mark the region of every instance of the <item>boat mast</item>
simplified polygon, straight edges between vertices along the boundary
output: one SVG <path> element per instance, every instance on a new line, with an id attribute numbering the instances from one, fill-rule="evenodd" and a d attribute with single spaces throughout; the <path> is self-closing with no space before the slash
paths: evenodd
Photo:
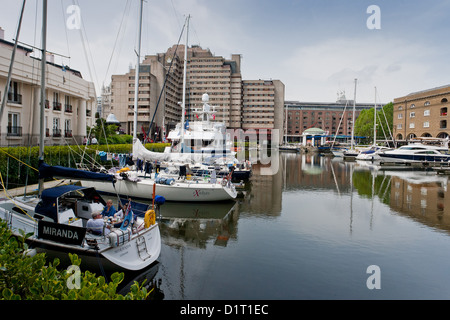
<path id="1" fill-rule="evenodd" d="M 180 149 L 180 153 L 184 151 L 184 141 L 185 119 L 185 107 L 186 85 L 187 63 L 188 38 L 189 28 L 189 23 L 190 15 L 188 15 L 186 19 L 186 38 L 185 43 L 184 60 L 184 64 L 183 83 L 182 104 L 181 125 Z"/>
<path id="2" fill-rule="evenodd" d="M 373 145 L 376 146 L 376 118 L 377 115 L 376 114 L 377 110 L 376 112 L 376 86 L 375 88 L 375 92 L 374 113 L 374 141 Z"/>
<path id="3" fill-rule="evenodd" d="M 140 8 L 139 15 L 140 15 L 139 22 L 138 43 L 138 49 L 136 53 L 137 55 L 137 62 L 135 70 L 135 82 L 134 107 L 134 112 L 133 133 L 133 140 L 134 142 L 137 138 L 137 124 L 138 104 L 139 82 L 139 70 L 140 62 L 141 40 L 141 35 L 143 3 L 144 0 L 141 0 L 140 4 Z"/>
<path id="4" fill-rule="evenodd" d="M 45 102 L 46 98 L 45 93 L 46 86 L 45 85 L 46 61 L 46 45 L 47 23 L 47 0 L 43 0 L 43 5 L 42 28 L 42 46 L 41 69 L 41 81 L 40 104 L 40 125 L 39 156 L 39 165 L 44 162 L 44 114 Z M 44 179 L 39 179 L 38 184 L 38 192 L 39 196 L 41 196 L 43 188 Z"/>
<path id="5" fill-rule="evenodd" d="M 351 149 L 355 148 L 354 147 L 354 133 L 355 115 L 355 110 L 356 92 L 357 80 L 355 77 L 355 87 L 354 92 L 353 109 L 352 127 L 351 136 Z"/>

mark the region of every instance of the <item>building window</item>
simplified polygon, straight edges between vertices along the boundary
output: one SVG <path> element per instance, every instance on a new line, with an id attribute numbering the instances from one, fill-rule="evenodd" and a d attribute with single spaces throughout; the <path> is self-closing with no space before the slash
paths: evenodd
<path id="1" fill-rule="evenodd" d="M 71 121 L 70 119 L 66 119 L 65 121 L 64 134 L 65 137 L 72 137 Z"/>
<path id="2" fill-rule="evenodd" d="M 53 136 L 56 137 L 61 137 L 60 120 L 59 118 L 53 118 Z"/>
<path id="3" fill-rule="evenodd" d="M 410 109 L 415 108 L 415 104 L 411 104 L 410 107 Z"/>
<path id="4" fill-rule="evenodd" d="M 22 96 L 20 93 L 20 85 L 19 83 L 15 81 L 11 81 L 10 84 L 7 100 L 9 103 L 22 104 Z"/>
<path id="5" fill-rule="evenodd" d="M 414 118 L 415 116 L 415 112 L 410 112 L 410 118 Z"/>
<path id="6" fill-rule="evenodd" d="M 446 129 L 447 127 L 447 120 L 441 120 L 440 123 L 440 128 L 442 129 Z"/>
<path id="7" fill-rule="evenodd" d="M 424 106 L 426 106 L 430 105 L 430 102 L 428 101 L 427 100 L 424 104 Z"/>
<path id="8" fill-rule="evenodd" d="M 20 114 L 18 113 L 14 113 L 10 112 L 12 113 L 8 113 L 8 121 L 7 132 L 7 136 L 22 136 L 22 128 L 20 125 Z"/>
<path id="9" fill-rule="evenodd" d="M 424 116 L 429 116 L 430 114 L 430 110 L 424 110 Z"/>
<path id="10" fill-rule="evenodd" d="M 397 129 L 402 129 L 402 124 L 398 124 L 397 127 Z"/>
<path id="11" fill-rule="evenodd" d="M 430 127 L 429 126 L 429 122 L 427 121 L 423 123 L 423 127 L 426 128 Z"/>
<path id="12" fill-rule="evenodd" d="M 442 116 L 446 116 L 447 114 L 447 107 L 444 107 L 440 109 L 440 115 Z"/>
<path id="13" fill-rule="evenodd" d="M 398 110 L 403 110 L 402 106 L 400 106 L 399 105 Z"/>
<path id="14" fill-rule="evenodd" d="M 415 128 L 415 124 L 414 123 L 410 123 L 409 126 L 409 128 L 412 128 L 410 129 Z"/>
<path id="15" fill-rule="evenodd" d="M 402 119 L 403 118 L 403 114 L 401 113 L 398 114 L 398 119 Z"/>

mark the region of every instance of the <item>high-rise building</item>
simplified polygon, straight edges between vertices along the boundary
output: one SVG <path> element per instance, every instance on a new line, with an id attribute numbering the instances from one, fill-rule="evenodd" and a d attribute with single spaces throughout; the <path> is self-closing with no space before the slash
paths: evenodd
<path id="1" fill-rule="evenodd" d="M 269 129 L 278 129 L 281 133 L 283 126 L 284 86 L 280 80 L 243 80 L 241 72 L 241 55 L 233 54 L 230 59 L 213 55 L 210 50 L 195 45 L 188 48 L 187 57 L 186 88 L 185 105 L 186 119 L 190 121 L 196 120 L 193 109 L 202 107 L 202 94 L 207 93 L 210 99 L 210 105 L 216 109 L 215 120 L 224 122 L 229 129 Z M 151 139 L 160 140 L 165 129 L 166 135 L 181 119 L 181 104 L 183 96 L 184 45 L 174 45 L 165 52 L 146 56 L 140 65 L 139 76 L 138 113 L 138 124 L 137 133 L 151 132 Z M 113 75 L 111 85 L 111 111 L 117 117 L 126 133 L 133 134 L 135 69 L 130 68 L 129 72 L 123 75 Z M 103 111 L 103 117 L 109 116 Z"/>

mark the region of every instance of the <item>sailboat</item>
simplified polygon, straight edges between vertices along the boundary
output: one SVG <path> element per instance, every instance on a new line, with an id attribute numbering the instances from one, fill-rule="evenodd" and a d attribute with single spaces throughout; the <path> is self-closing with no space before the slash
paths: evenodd
<path id="1" fill-rule="evenodd" d="M 207 180 L 199 179 L 186 179 L 186 175 L 179 175 L 176 180 L 172 177 L 161 179 L 165 173 L 159 172 L 148 176 L 135 170 L 129 170 L 129 168 L 124 168 L 109 173 L 115 177 L 116 181 L 114 185 L 103 181 L 83 180 L 79 180 L 83 186 L 95 187 L 98 190 L 107 193 L 117 193 L 121 195 L 137 197 L 137 198 L 148 199 L 152 194 L 155 185 L 158 195 L 164 197 L 166 201 L 198 202 L 221 201 L 231 200 L 237 198 L 237 192 L 230 178 L 224 179 L 211 179 Z M 160 153 L 150 151 L 145 148 L 137 137 L 137 97 L 138 89 L 135 90 L 134 108 L 133 159 L 160 163 L 169 160 L 176 161 L 182 165 L 197 155 L 190 153 L 182 153 L 184 152 L 172 153 L 168 152 Z M 184 126 L 185 120 L 185 91 L 187 60 L 187 52 L 188 32 L 186 32 L 186 39 L 184 63 L 184 76 L 182 109 L 180 149 L 182 151 L 185 145 L 184 138 L 185 130 Z M 135 88 L 139 87 L 140 42 L 140 30 L 139 33 L 139 49 L 137 52 L 137 62 L 135 76 Z M 188 27 L 190 16 L 187 16 L 185 25 Z"/>
<path id="2" fill-rule="evenodd" d="M 43 125 L 45 100 L 47 0 L 43 0 L 43 11 L 41 73 L 41 91 L 39 167 L 39 187 L 37 196 L 26 196 L 10 197 L 4 185 L 5 198 L 0 199 L 0 219 L 5 221 L 14 235 L 21 236 L 21 230 L 32 235 L 26 239 L 31 249 L 39 253 L 44 251 L 49 257 L 54 256 L 66 260 L 68 253 L 77 254 L 81 259 L 83 265 L 97 268 L 100 264 L 103 270 L 131 270 L 135 271 L 147 268 L 158 259 L 161 249 L 161 242 L 159 226 L 152 215 L 152 211 L 148 210 L 143 218 L 135 216 L 131 224 L 121 224 L 119 228 L 114 226 L 105 220 L 101 230 L 88 229 L 88 220 L 93 217 L 93 213 L 98 213 L 103 209 L 105 202 L 95 189 L 73 185 L 61 185 L 44 190 L 44 179 L 48 177 L 61 176 L 68 176 L 76 178 L 103 180 L 111 184 L 115 181 L 112 176 L 106 174 L 89 172 L 70 168 L 49 166 L 44 163 L 44 134 Z"/>
<path id="3" fill-rule="evenodd" d="M 369 149 L 361 151 L 356 157 L 355 159 L 358 160 L 366 160 L 373 161 L 380 160 L 381 158 L 379 154 L 381 152 L 390 149 L 382 146 L 378 146 L 376 140 L 377 131 L 376 129 L 377 125 L 376 120 L 377 116 L 376 103 L 376 86 L 375 88 L 375 93 L 374 114 L 374 124 L 373 135 L 374 137 L 373 144 Z"/>
<path id="4" fill-rule="evenodd" d="M 350 148 L 344 151 L 343 154 L 344 159 L 355 159 L 359 152 L 354 146 L 355 142 L 354 141 L 354 133 L 355 115 L 356 93 L 357 79 L 355 79 L 355 87 L 354 92 L 353 109 L 352 125 L 351 136 L 351 144 Z"/>

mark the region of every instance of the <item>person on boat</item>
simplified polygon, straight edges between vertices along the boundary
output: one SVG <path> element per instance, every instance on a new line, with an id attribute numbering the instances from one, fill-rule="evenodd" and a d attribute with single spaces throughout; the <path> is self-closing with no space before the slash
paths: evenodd
<path id="1" fill-rule="evenodd" d="M 107 200 L 106 205 L 101 213 L 104 216 L 113 217 L 117 211 L 113 205 L 113 203 L 111 199 Z"/>
<path id="2" fill-rule="evenodd" d="M 113 215 L 116 220 L 115 224 L 114 222 L 114 227 L 118 228 L 120 227 L 122 223 L 126 212 L 128 207 L 128 203 L 124 203 L 126 204 L 123 204 L 122 208 Z"/>
<path id="3" fill-rule="evenodd" d="M 110 233 L 110 226 L 106 224 L 100 211 L 99 211 L 92 213 L 92 218 L 88 220 L 86 226 L 87 230 L 91 232 L 96 235 L 106 235 Z"/>

